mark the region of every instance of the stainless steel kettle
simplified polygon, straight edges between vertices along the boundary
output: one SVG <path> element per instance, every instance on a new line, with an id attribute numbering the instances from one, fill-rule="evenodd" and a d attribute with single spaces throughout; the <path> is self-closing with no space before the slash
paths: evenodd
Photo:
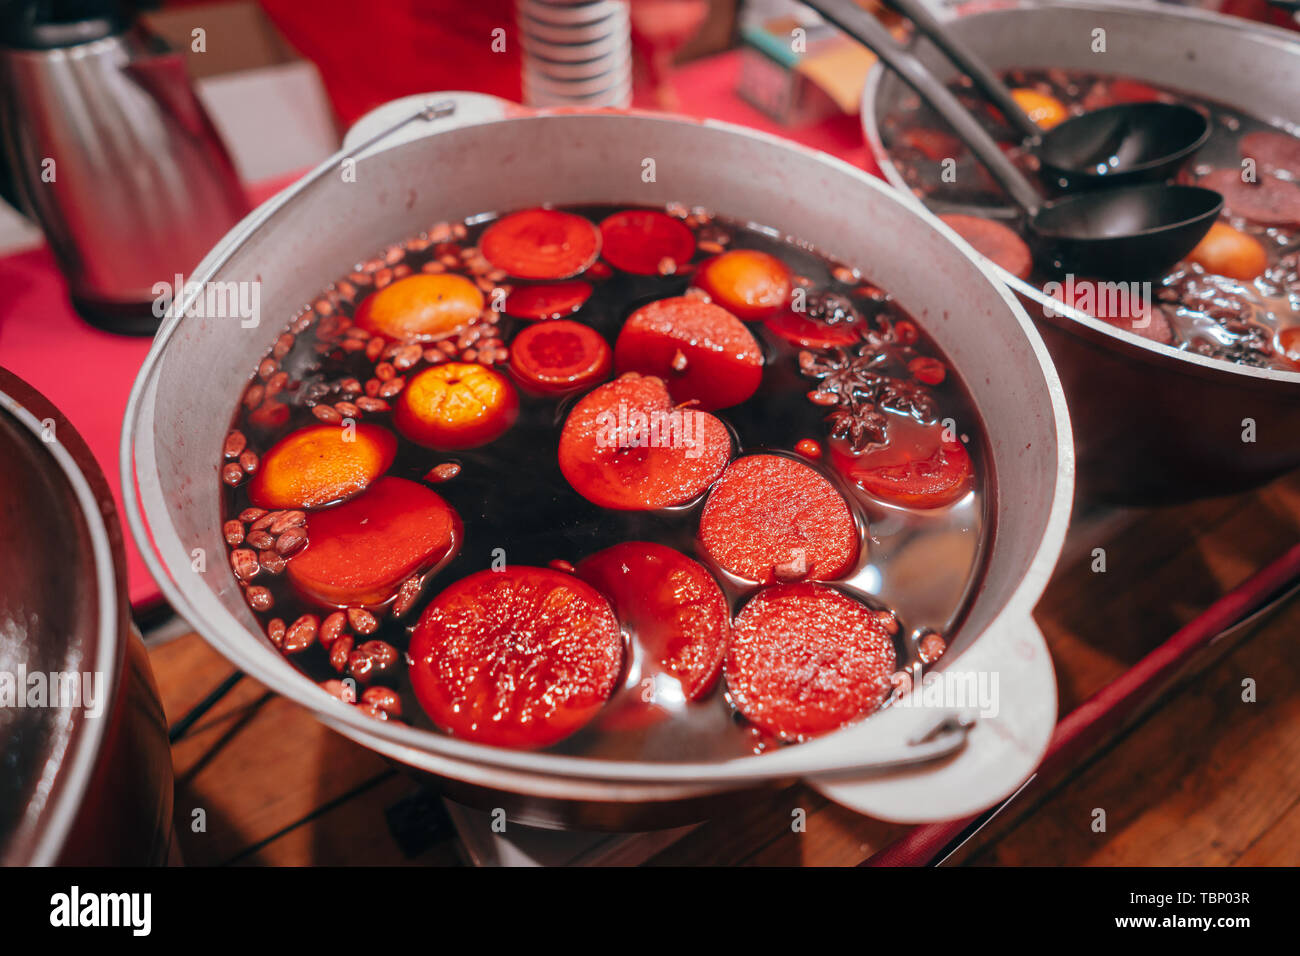
<path id="1" fill-rule="evenodd" d="M 230 159 L 188 79 L 182 56 L 132 22 L 116 0 L 0 0 L 0 120 L 5 158 L 18 201 L 40 225 L 69 283 L 73 304 L 86 320 L 114 331 L 151 334 L 159 323 L 157 283 L 172 287 L 247 212 L 247 202 Z"/>

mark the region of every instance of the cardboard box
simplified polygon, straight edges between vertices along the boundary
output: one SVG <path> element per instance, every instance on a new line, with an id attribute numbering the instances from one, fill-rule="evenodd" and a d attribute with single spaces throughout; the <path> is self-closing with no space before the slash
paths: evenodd
<path id="1" fill-rule="evenodd" d="M 144 16 L 143 23 L 184 55 L 198 95 L 229 150 L 240 177 L 246 183 L 262 181 L 312 167 L 339 149 L 340 131 L 316 66 L 299 56 L 255 2 L 221 2 L 155 12 Z"/>
<path id="2" fill-rule="evenodd" d="M 808 12 L 753 20 L 741 26 L 742 62 L 738 95 L 782 124 L 793 127 L 814 123 L 837 113 L 857 113 L 864 80 L 877 59 L 872 52 Z M 794 41 L 796 30 L 802 31 L 798 48 Z"/>

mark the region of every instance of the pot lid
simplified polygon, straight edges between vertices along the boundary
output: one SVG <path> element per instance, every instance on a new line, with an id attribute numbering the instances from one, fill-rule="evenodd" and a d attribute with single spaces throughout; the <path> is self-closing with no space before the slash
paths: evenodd
<path id="1" fill-rule="evenodd" d="M 0 864 L 54 862 L 80 803 L 108 721 L 121 658 L 120 627 L 125 624 L 126 605 L 119 592 L 121 549 L 109 493 L 81 438 L 45 399 L 12 374 L 0 369 Z"/>

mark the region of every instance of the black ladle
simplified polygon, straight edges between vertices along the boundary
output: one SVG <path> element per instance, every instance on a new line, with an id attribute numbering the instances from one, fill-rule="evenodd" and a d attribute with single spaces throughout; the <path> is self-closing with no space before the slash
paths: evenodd
<path id="1" fill-rule="evenodd" d="M 980 88 L 1024 139 L 1039 161 L 1042 178 L 1061 190 L 1168 180 L 1209 140 L 1210 126 L 1207 116 L 1186 105 L 1157 102 L 1118 104 L 1068 118 L 1049 130 L 1042 129 L 1021 107 L 1010 90 L 973 49 L 938 20 L 922 0 L 884 0 L 902 14 Z"/>
<path id="2" fill-rule="evenodd" d="M 940 114 L 1026 214 L 1027 240 L 1037 262 L 1046 270 L 1099 278 L 1152 279 L 1162 276 L 1197 245 L 1216 220 L 1224 201 L 1219 193 L 1198 187 L 1151 183 L 1087 190 L 1048 201 L 1007 157 L 975 117 L 956 98 L 916 57 L 902 47 L 881 23 L 851 0 L 804 0 L 829 21 L 870 48 Z"/>

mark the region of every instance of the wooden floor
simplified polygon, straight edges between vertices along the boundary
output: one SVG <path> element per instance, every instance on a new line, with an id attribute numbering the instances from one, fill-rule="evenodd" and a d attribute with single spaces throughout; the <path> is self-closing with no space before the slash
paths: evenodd
<path id="1" fill-rule="evenodd" d="M 1036 788 L 1034 796 L 1016 802 L 958 852 L 951 862 L 1056 865 L 1300 864 L 1300 601 L 1293 601 L 1259 626 L 1206 652 L 1198 667 L 1167 693 L 1150 714 L 1065 778 Z M 304 711 L 246 678 L 174 747 L 177 831 L 187 864 L 447 864 L 461 862 L 464 855 L 432 792 L 380 757 L 323 728 Z M 1227 590 L 1300 539 L 1300 478 L 1297 473 L 1256 493 L 1146 512 L 1074 550 L 1086 557 L 1060 566 L 1036 612 L 1054 655 L 1063 713 L 1109 682 Z M 651 860 L 658 864 L 845 865 L 858 863 L 903 833 L 903 828 L 858 816 L 801 787 L 740 803 L 724 818 L 703 824 Z M 231 672 L 230 666 L 193 634 L 156 646 L 150 653 L 170 720 L 179 718 Z M 1106 574 L 1092 573 L 1087 557 L 1093 546 L 1107 549 Z M 806 810 L 806 831 L 793 833 L 791 810 Z M 1242 701 L 1243 680 L 1256 681 L 1257 702 Z M 1106 811 L 1106 832 L 1092 829 L 1096 809 Z"/>

